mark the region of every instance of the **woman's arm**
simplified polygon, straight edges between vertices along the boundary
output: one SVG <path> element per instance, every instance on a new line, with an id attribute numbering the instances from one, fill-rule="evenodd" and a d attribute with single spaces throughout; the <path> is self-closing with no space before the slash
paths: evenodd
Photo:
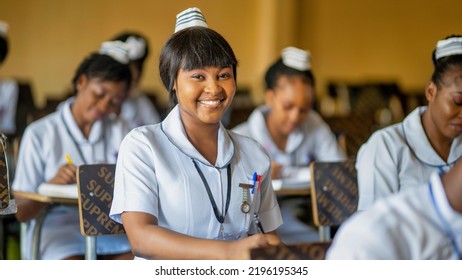
<path id="1" fill-rule="evenodd" d="M 123 212 L 121 216 L 132 249 L 135 256 L 151 259 L 250 259 L 250 250 L 256 248 L 279 244 L 280 240 L 274 232 L 267 234 L 256 234 L 240 240 L 234 241 L 212 240 L 197 238 L 178 233 L 158 226 L 156 217 L 146 213 L 138 212 Z"/>

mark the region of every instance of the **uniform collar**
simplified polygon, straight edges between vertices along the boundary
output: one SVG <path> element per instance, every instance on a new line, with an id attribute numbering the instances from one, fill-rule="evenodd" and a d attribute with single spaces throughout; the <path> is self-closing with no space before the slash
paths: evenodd
<path id="1" fill-rule="evenodd" d="M 403 123 L 404 136 L 406 141 L 413 152 L 418 159 L 426 164 L 434 166 L 451 165 L 462 155 L 462 136 L 459 136 L 453 140 L 447 164 L 440 157 L 432 147 L 423 128 L 421 117 L 423 113 L 427 110 L 426 106 L 415 108 L 404 120 Z"/>
<path id="2" fill-rule="evenodd" d="M 73 135 L 69 135 L 75 139 L 77 143 L 81 144 L 85 143 L 89 143 L 93 144 L 99 141 L 103 136 L 103 132 L 104 124 L 102 118 L 94 123 L 91 129 L 90 134 L 87 140 L 78 126 L 73 115 L 72 116 L 71 107 L 75 101 L 75 97 L 72 97 L 63 102 L 65 103 L 60 107 L 61 115 L 62 113 L 64 123 L 68 127 L 69 131 Z"/>
<path id="3" fill-rule="evenodd" d="M 279 149 L 273 140 L 273 139 L 269 132 L 268 128 L 266 124 L 266 116 L 270 113 L 270 109 L 267 105 L 263 105 L 254 110 L 254 111 L 249 117 L 248 121 L 249 135 L 263 146 L 268 151 L 272 150 Z M 289 135 L 286 148 L 284 152 L 291 153 L 297 149 L 302 143 L 304 139 L 304 134 L 300 128 L 298 128 Z"/>
<path id="4" fill-rule="evenodd" d="M 191 143 L 187 137 L 185 132 L 178 105 L 176 105 L 161 124 L 162 130 L 172 144 L 189 157 L 198 161 L 206 165 L 212 166 L 197 150 Z M 215 167 L 222 168 L 226 167 L 231 161 L 234 155 L 234 144 L 228 132 L 220 122 L 220 127 L 218 133 L 218 152 Z"/>

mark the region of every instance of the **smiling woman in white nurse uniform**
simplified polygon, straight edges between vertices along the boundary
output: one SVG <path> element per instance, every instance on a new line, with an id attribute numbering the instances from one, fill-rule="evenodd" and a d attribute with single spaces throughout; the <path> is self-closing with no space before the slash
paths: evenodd
<path id="1" fill-rule="evenodd" d="M 270 183 L 270 159 L 259 144 L 250 139 L 226 130 L 220 121 L 233 99 L 236 89 L 236 72 L 237 62 L 232 49 L 222 36 L 208 27 L 199 9 L 191 8 L 179 14 L 177 18 L 176 30 L 164 46 L 161 53 L 159 67 L 162 80 L 175 106 L 162 123 L 136 128 L 129 133 L 122 143 L 116 169 L 114 198 L 111 210 L 111 218 L 124 223 L 135 257 L 149 259 L 236 259 L 249 258 L 250 249 L 279 243 L 279 239 L 273 232 L 282 222 L 279 207 Z M 255 234 L 257 229 L 253 220 L 255 214 L 268 234 Z M 261 180 L 251 182 L 255 171 Z"/>

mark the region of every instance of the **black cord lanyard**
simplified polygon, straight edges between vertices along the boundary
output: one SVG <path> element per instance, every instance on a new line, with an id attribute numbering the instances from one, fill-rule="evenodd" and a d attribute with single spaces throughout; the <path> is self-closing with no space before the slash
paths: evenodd
<path id="1" fill-rule="evenodd" d="M 63 122 L 65 127 L 68 134 L 72 140 L 78 152 L 80 157 L 85 165 L 87 162 L 79 145 L 73 134 L 71 133 L 70 129 L 67 124 L 66 120 L 64 116 L 64 111 L 63 109 L 62 118 Z M 102 134 L 103 140 L 103 146 L 105 150 L 106 148 L 105 127 L 105 125 L 104 120 L 103 122 Z M 104 151 L 105 162 L 108 162 L 107 155 L 106 151 L 105 153 Z"/>
<path id="2" fill-rule="evenodd" d="M 228 184 L 227 189 L 227 194 L 225 210 L 224 214 L 220 214 L 214 198 L 212 194 L 209 186 L 202 172 L 193 158 L 192 160 L 197 171 L 201 178 L 205 187 L 214 212 L 216 218 L 218 222 L 222 225 L 224 221 L 228 211 L 230 202 L 231 192 L 231 169 L 230 164 L 228 164 L 227 169 Z"/>

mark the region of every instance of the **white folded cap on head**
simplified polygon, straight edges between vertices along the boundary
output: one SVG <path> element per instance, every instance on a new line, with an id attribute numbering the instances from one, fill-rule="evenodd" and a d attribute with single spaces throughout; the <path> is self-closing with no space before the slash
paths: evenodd
<path id="1" fill-rule="evenodd" d="M 193 7 L 194 8 L 189 8 L 183 11 L 176 15 L 176 20 L 175 29 L 174 33 L 186 28 L 196 26 L 208 27 L 204 16 L 199 8 Z"/>
<path id="2" fill-rule="evenodd" d="M 310 69 L 311 68 L 310 59 L 310 53 L 307 51 L 293 47 L 288 47 L 283 49 L 281 54 L 282 58 L 283 64 L 291 68 L 301 71 L 305 71 Z"/>
<path id="3" fill-rule="evenodd" d="M 462 54 L 462 37 L 452 37 L 454 38 L 450 38 L 443 40 L 438 41 L 436 47 L 435 57 L 437 60 L 443 57 L 459 54 Z"/>
<path id="4" fill-rule="evenodd" d="M 129 50 L 129 59 L 131 60 L 135 60 L 140 58 L 144 56 L 145 54 L 146 43 L 144 39 L 142 38 L 138 38 L 133 36 L 129 36 L 125 42 Z"/>
<path id="5" fill-rule="evenodd" d="M 107 41 L 102 43 L 100 48 L 99 50 L 99 54 L 102 54 L 107 55 L 111 57 L 119 62 L 123 64 L 128 64 L 129 62 L 129 49 L 126 43 L 125 43 L 121 41 Z"/>
<path id="6" fill-rule="evenodd" d="M 9 26 L 6 22 L 0 21 L 0 36 L 6 36 L 9 28 Z"/>

